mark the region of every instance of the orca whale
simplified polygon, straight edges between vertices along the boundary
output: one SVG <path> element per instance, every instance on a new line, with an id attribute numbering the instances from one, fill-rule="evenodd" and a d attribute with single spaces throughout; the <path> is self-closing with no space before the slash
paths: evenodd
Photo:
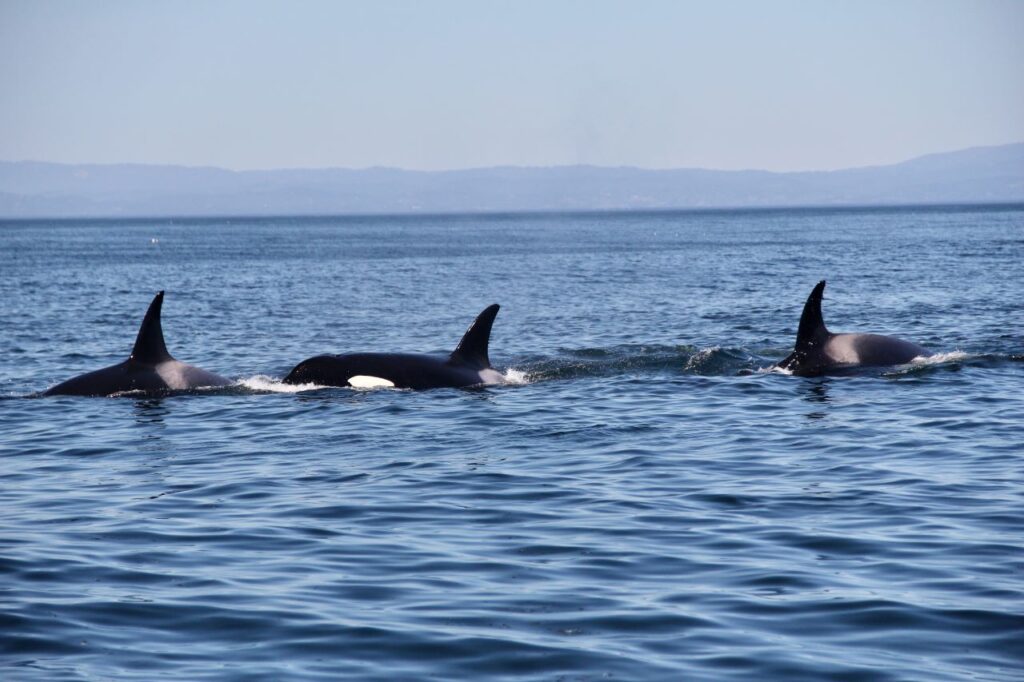
<path id="1" fill-rule="evenodd" d="M 139 330 L 131 355 L 124 362 L 72 378 L 45 391 L 44 395 L 106 396 L 127 391 L 141 391 L 147 394 L 158 394 L 173 390 L 230 385 L 230 381 L 218 375 L 178 361 L 172 357 L 166 349 L 161 326 L 161 311 L 164 292 L 160 291 L 156 295 L 150 305 Z"/>
<path id="2" fill-rule="evenodd" d="M 825 326 L 821 311 L 821 304 L 826 281 L 822 280 L 815 287 L 806 301 L 800 321 L 794 351 L 776 366 L 800 376 L 816 376 L 858 367 L 894 365 L 907 363 L 917 357 L 928 357 L 932 353 L 913 343 L 892 337 L 874 334 L 852 333 L 832 333 Z"/>
<path id="3" fill-rule="evenodd" d="M 282 381 L 288 384 L 315 384 L 325 386 L 356 387 L 389 387 L 415 389 L 450 387 L 462 387 L 503 382 L 502 374 L 490 367 L 488 348 L 492 325 L 501 306 L 494 304 L 482 311 L 468 329 L 455 350 L 447 358 L 418 354 L 383 353 L 357 353 L 334 355 L 321 355 L 307 359 L 295 366 Z"/>

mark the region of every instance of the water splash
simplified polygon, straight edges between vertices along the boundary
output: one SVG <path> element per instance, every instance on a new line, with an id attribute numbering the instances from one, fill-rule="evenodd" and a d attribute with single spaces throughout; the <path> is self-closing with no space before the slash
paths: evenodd
<path id="1" fill-rule="evenodd" d="M 971 358 L 971 354 L 958 350 L 944 353 L 939 353 L 926 357 L 916 357 L 909 363 L 913 366 L 926 366 L 942 364 L 952 362 L 961 362 Z"/>
<path id="2" fill-rule="evenodd" d="M 294 384 L 286 384 L 278 380 L 266 375 L 256 375 L 239 380 L 237 385 L 253 391 L 265 393 L 297 393 L 307 391 L 320 389 L 325 387 L 314 383 Z"/>
<path id="3" fill-rule="evenodd" d="M 939 353 L 926 357 L 918 357 L 905 364 L 898 367 L 892 371 L 886 372 L 884 376 L 895 378 L 907 376 L 916 376 L 946 369 L 957 371 L 967 362 L 974 361 L 985 361 L 987 356 L 974 355 L 958 350 L 949 352 Z M 997 359 L 999 356 L 989 356 L 989 360 Z"/>
<path id="4" fill-rule="evenodd" d="M 531 383 L 531 376 L 525 371 L 510 367 L 503 373 L 503 382 L 512 385 L 525 385 Z"/>

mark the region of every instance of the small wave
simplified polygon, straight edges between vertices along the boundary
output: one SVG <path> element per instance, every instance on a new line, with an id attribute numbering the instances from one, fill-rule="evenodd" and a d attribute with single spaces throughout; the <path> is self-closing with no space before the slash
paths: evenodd
<path id="1" fill-rule="evenodd" d="M 711 346 L 703 349 L 692 346 L 621 345 L 606 348 L 560 349 L 560 355 L 555 357 L 539 356 L 520 361 L 525 370 L 512 370 L 524 373 L 528 382 L 609 376 L 627 373 L 634 374 L 661 373 L 676 374 L 680 373 L 703 376 L 728 376 L 749 374 L 760 370 L 766 362 L 764 358 L 739 347 Z"/>
<path id="2" fill-rule="evenodd" d="M 690 356 L 686 363 L 684 368 L 689 371 L 699 370 L 713 358 L 722 350 L 720 346 L 712 346 L 712 347 L 701 349 Z"/>
<path id="3" fill-rule="evenodd" d="M 554 357 L 538 356 L 520 361 L 526 370 L 513 370 L 524 373 L 530 382 L 607 376 L 629 372 L 653 372 L 677 370 L 696 349 L 692 347 L 665 346 L 621 345 L 604 348 L 560 349 L 559 355 Z"/>
<path id="4" fill-rule="evenodd" d="M 253 376 L 239 380 L 237 385 L 255 391 L 269 393 L 296 393 L 300 392 L 320 389 L 325 387 L 314 383 L 294 384 L 287 384 L 266 375 L 255 375 Z"/>
<path id="5" fill-rule="evenodd" d="M 741 349 L 731 348 L 723 348 L 719 346 L 712 346 L 707 348 L 700 349 L 688 357 L 683 368 L 684 372 L 698 375 L 711 376 L 723 376 L 733 374 L 739 371 L 749 371 L 754 368 L 754 358 Z"/>

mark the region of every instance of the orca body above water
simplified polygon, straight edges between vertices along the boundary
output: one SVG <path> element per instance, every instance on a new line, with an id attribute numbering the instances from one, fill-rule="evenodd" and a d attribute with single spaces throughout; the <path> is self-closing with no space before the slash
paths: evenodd
<path id="1" fill-rule="evenodd" d="M 794 351 L 776 366 L 800 376 L 817 376 L 833 372 L 840 372 L 858 367 L 898 365 L 907 363 L 918 357 L 927 357 L 932 354 L 922 347 L 910 342 L 892 337 L 874 334 L 850 333 L 831 333 L 825 326 L 821 311 L 821 304 L 826 281 L 822 280 L 814 288 L 807 300 L 801 317 Z"/>
<path id="2" fill-rule="evenodd" d="M 503 382 L 503 375 L 490 366 L 488 348 L 492 325 L 500 306 L 493 304 L 481 312 L 466 332 L 456 349 L 447 358 L 418 354 L 383 353 L 360 353 L 315 356 L 300 363 L 282 380 L 287 384 L 315 384 L 323 386 L 356 387 L 362 388 L 383 387 L 422 389 L 449 387 L 464 387 Z"/>
<path id="3" fill-rule="evenodd" d="M 162 333 L 161 312 L 164 291 L 159 291 L 150 305 L 140 328 L 131 355 L 124 362 L 72 378 L 45 391 L 43 395 L 107 396 L 125 392 L 142 392 L 148 394 L 159 394 L 174 390 L 183 390 L 195 388 L 225 386 L 231 383 L 228 379 L 174 359 L 167 351 Z"/>

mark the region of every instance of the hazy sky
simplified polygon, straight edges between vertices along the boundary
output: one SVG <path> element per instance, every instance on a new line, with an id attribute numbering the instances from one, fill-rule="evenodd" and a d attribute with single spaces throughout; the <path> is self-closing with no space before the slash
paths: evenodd
<path id="1" fill-rule="evenodd" d="M 421 170 L 501 165 L 597 164 L 654 167 L 764 168 L 774 170 L 823 169 L 893 162 L 934 151 L 1024 141 L 1024 1 L 969 0 L 630 2 L 561 1 L 254 2 L 0 0 L 0 159 L 75 162 L 136 162 L 259 168 L 387 165 Z"/>

